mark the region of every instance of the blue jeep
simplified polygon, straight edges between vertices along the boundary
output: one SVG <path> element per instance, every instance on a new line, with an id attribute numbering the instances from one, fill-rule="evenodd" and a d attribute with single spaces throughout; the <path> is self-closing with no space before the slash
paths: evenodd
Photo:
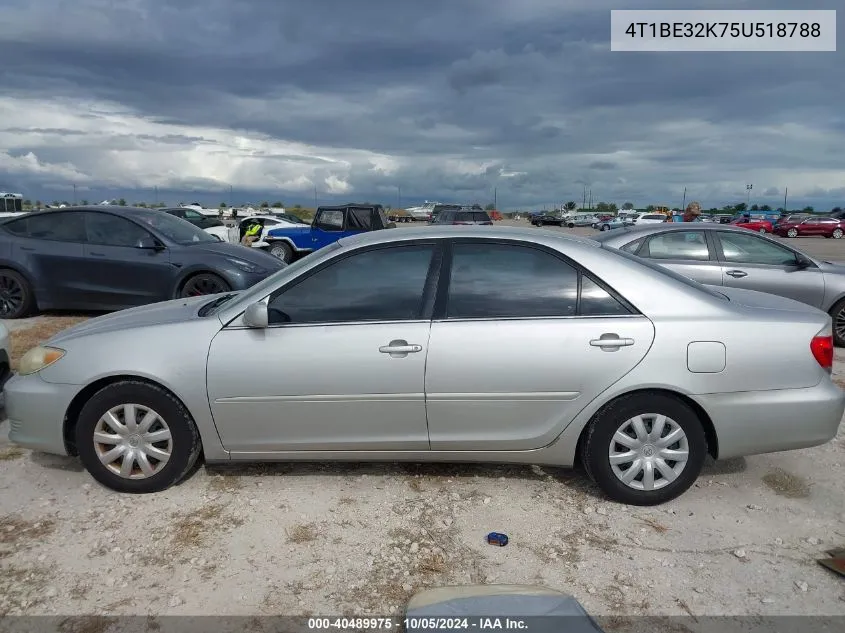
<path id="1" fill-rule="evenodd" d="M 389 221 L 382 205 L 348 204 L 339 206 L 324 206 L 318 207 L 311 225 L 279 227 L 269 230 L 264 239 L 268 244 L 267 251 L 288 263 L 292 262 L 312 252 L 320 249 L 345 237 L 369 231 L 394 228 L 395 224 Z"/>

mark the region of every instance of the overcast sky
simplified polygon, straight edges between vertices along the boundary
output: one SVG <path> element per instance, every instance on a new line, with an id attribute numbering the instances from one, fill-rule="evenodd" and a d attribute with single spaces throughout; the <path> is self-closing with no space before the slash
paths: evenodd
<path id="1" fill-rule="evenodd" d="M 20 191 L 30 198 L 71 200 L 75 182 L 79 197 L 94 201 L 113 196 L 152 201 L 154 186 L 170 201 L 228 202 L 230 185 L 236 201 L 278 200 L 306 205 L 313 202 L 315 185 L 320 201 L 372 200 L 396 206 L 400 189 L 403 206 L 426 199 L 490 203 L 496 188 L 501 209 L 533 208 L 581 197 L 586 182 L 596 200 L 680 206 L 684 188 L 706 207 L 745 201 L 747 183 L 753 183 L 752 202 L 780 205 L 787 186 L 791 207 L 811 204 L 820 209 L 845 203 L 845 53 L 832 53 L 610 53 L 610 8 L 676 8 L 677 2 L 570 0 L 2 0 L 0 38 L 0 190 Z M 837 1 L 732 2 L 684 2 L 685 8 L 837 8 Z"/>

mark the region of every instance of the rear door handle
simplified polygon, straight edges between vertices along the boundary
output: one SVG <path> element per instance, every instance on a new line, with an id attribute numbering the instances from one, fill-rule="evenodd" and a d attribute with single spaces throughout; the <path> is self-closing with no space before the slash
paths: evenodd
<path id="1" fill-rule="evenodd" d="M 747 276 L 747 273 L 743 271 L 739 270 L 731 270 L 726 272 L 726 274 L 734 278 L 742 278 Z"/>
<path id="2" fill-rule="evenodd" d="M 379 347 L 379 353 L 390 354 L 390 356 L 395 358 L 404 357 L 411 353 L 417 353 L 422 351 L 422 346 L 417 344 L 409 344 L 406 340 L 398 339 L 390 342 L 388 345 Z"/>
<path id="3" fill-rule="evenodd" d="M 91 252 L 89 253 L 91 256 L 98 257 L 105 257 L 105 255 L 104 253 L 96 252 Z"/>
<path id="4" fill-rule="evenodd" d="M 616 334 L 606 333 L 601 335 L 599 339 L 594 339 L 589 342 L 591 346 L 602 348 L 603 351 L 617 351 L 619 348 L 634 345 L 635 341 L 629 338 L 621 338 Z"/>
<path id="5" fill-rule="evenodd" d="M 37 250 L 33 247 L 29 247 L 21 246 L 19 250 L 31 252 Z"/>

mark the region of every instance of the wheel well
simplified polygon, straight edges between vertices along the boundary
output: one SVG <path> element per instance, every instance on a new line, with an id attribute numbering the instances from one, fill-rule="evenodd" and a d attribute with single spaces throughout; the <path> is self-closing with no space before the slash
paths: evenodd
<path id="1" fill-rule="evenodd" d="M 696 402 L 686 395 L 667 389 L 642 389 L 621 394 L 603 406 L 599 411 L 609 404 L 623 397 L 634 395 L 659 394 L 675 398 L 690 407 L 696 414 L 702 424 L 707 443 L 707 452 L 713 459 L 718 459 L 718 438 L 712 421 L 704 409 Z M 581 447 L 591 423 L 598 411 L 581 432 L 577 443 L 575 455 L 575 465 L 580 465 Z"/>
<path id="2" fill-rule="evenodd" d="M 63 422 L 63 435 L 65 447 L 69 455 L 74 456 L 78 455 L 75 443 L 75 430 L 79 415 L 82 409 L 91 397 L 106 386 L 123 381 L 143 382 L 165 391 L 176 400 L 187 410 L 188 409 L 177 395 L 156 381 L 134 375 L 117 375 L 103 378 L 84 387 L 73 399 L 67 409 Z"/>
<path id="3" fill-rule="evenodd" d="M 29 273 L 22 269 L 8 263 L 4 262 L 0 266 L 0 271 L 7 270 L 14 272 L 22 276 L 29 285 L 32 293 L 34 302 L 37 308 L 36 283 Z"/>
<path id="4" fill-rule="evenodd" d="M 189 280 L 199 275 L 206 274 L 210 274 L 219 277 L 228 283 L 230 283 L 225 277 L 212 270 L 194 270 L 184 276 L 178 283 L 173 294 L 174 298 L 179 298 L 179 295 Z"/>

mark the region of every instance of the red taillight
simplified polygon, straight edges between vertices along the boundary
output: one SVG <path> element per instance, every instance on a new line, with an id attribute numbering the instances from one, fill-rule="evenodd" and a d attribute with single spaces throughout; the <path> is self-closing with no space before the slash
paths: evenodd
<path id="1" fill-rule="evenodd" d="M 829 372 L 832 371 L 834 356 L 833 336 L 816 336 L 811 340 L 810 347 L 813 356 L 822 368 Z"/>

